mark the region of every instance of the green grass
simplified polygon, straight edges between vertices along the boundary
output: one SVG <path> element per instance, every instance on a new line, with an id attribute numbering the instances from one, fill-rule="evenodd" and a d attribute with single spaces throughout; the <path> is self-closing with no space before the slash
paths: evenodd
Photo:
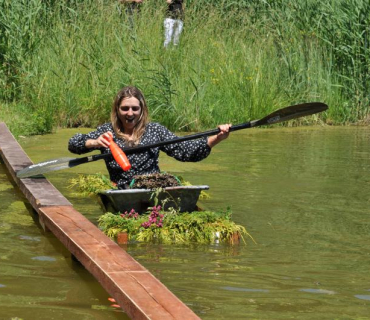
<path id="1" fill-rule="evenodd" d="M 3 89 L 0 94 L 0 119 L 12 127 L 15 134 L 29 134 L 49 132 L 56 127 L 94 126 L 108 120 L 112 101 L 116 92 L 124 85 L 136 85 L 142 89 L 148 101 L 152 120 L 160 122 L 175 131 L 195 131 L 212 128 L 223 122 L 237 123 L 260 118 L 279 108 L 303 102 L 320 101 L 327 103 L 330 108 L 326 113 L 294 122 L 294 125 L 319 123 L 340 124 L 356 123 L 366 118 L 369 110 L 370 52 L 369 46 L 370 4 L 362 0 L 323 2 L 312 0 L 299 0 L 293 3 L 286 0 L 260 2 L 221 0 L 215 1 L 187 0 L 185 27 L 179 48 L 163 50 L 163 21 L 165 2 L 158 0 L 148 1 L 135 20 L 135 30 L 130 29 L 123 6 L 115 1 L 82 1 L 0 0 L 0 84 Z"/>

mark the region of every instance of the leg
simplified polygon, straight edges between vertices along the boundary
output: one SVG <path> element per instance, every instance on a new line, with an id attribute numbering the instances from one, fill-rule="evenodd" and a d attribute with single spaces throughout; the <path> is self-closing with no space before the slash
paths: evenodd
<path id="1" fill-rule="evenodd" d="M 176 24 L 174 32 L 174 45 L 178 45 L 180 37 L 180 35 L 183 29 L 183 21 L 178 19 L 177 21 L 176 19 Z"/>
<path id="2" fill-rule="evenodd" d="M 171 41 L 173 33 L 174 25 L 174 20 L 170 18 L 166 18 L 164 21 L 164 28 L 165 34 L 164 47 L 167 48 Z"/>

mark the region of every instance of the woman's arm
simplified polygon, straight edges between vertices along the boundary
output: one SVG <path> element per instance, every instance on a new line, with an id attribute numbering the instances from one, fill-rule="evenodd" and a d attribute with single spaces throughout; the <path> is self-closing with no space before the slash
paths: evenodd
<path id="1" fill-rule="evenodd" d="M 228 137 L 229 133 L 229 129 L 231 125 L 227 124 L 221 125 L 219 127 L 221 131 L 216 135 L 209 137 L 210 138 L 205 137 L 198 139 L 180 142 L 160 147 L 160 150 L 164 152 L 168 155 L 180 161 L 189 162 L 195 162 L 200 161 L 206 158 L 211 152 L 211 148 L 220 142 Z M 150 134 L 154 134 L 159 137 L 160 141 L 170 140 L 178 137 L 162 125 L 156 124 L 155 128 L 152 129 L 155 131 Z"/>
<path id="2" fill-rule="evenodd" d="M 229 130 L 231 126 L 231 124 L 225 124 L 223 125 L 219 125 L 218 127 L 220 130 L 220 132 L 216 135 L 208 137 L 208 139 L 207 143 L 210 148 L 212 148 L 223 140 L 229 137 Z"/>
<path id="3" fill-rule="evenodd" d="M 112 125 L 108 123 L 98 127 L 96 131 L 89 132 L 88 134 L 84 134 L 78 133 L 70 139 L 68 144 L 68 148 L 70 152 L 78 154 L 82 154 L 87 153 L 95 149 L 107 148 L 110 144 L 105 140 L 106 134 L 111 135 L 113 130 Z"/>

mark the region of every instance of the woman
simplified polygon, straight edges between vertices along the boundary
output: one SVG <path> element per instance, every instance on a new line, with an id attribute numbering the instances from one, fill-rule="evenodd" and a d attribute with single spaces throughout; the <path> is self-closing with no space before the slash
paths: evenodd
<path id="1" fill-rule="evenodd" d="M 96 130 L 86 134 L 82 134 L 78 133 L 69 140 L 69 150 L 74 153 L 80 154 L 89 152 L 95 150 L 99 150 L 103 153 L 110 153 L 109 144 L 107 139 L 110 135 L 116 143 L 122 148 L 129 146 L 144 145 L 176 138 L 176 136 L 165 127 L 157 123 L 149 122 L 148 109 L 143 95 L 139 89 L 133 86 L 129 86 L 121 89 L 118 93 L 113 103 L 111 115 L 111 123 L 107 123 L 100 126 Z M 196 162 L 205 158 L 210 154 L 211 148 L 228 137 L 230 125 L 219 125 L 220 133 L 216 135 L 195 140 L 181 142 L 151 149 L 137 153 L 127 155 L 132 167 L 129 171 L 123 171 L 115 160 L 111 157 L 105 159 L 106 165 L 112 181 L 117 184 L 119 188 L 123 189 L 127 187 L 135 175 L 151 174 L 161 172 L 158 165 L 159 151 L 163 151 L 168 155 L 180 161 Z"/>

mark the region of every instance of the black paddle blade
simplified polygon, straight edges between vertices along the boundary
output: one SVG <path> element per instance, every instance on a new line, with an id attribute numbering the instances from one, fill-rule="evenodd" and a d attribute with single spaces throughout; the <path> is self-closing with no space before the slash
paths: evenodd
<path id="1" fill-rule="evenodd" d="M 310 115 L 324 111 L 328 109 L 328 107 L 326 104 L 319 102 L 314 102 L 310 103 L 306 103 L 287 107 L 276 111 L 263 118 L 252 123 L 252 127 L 258 126 L 265 125 L 273 124 Z"/>

